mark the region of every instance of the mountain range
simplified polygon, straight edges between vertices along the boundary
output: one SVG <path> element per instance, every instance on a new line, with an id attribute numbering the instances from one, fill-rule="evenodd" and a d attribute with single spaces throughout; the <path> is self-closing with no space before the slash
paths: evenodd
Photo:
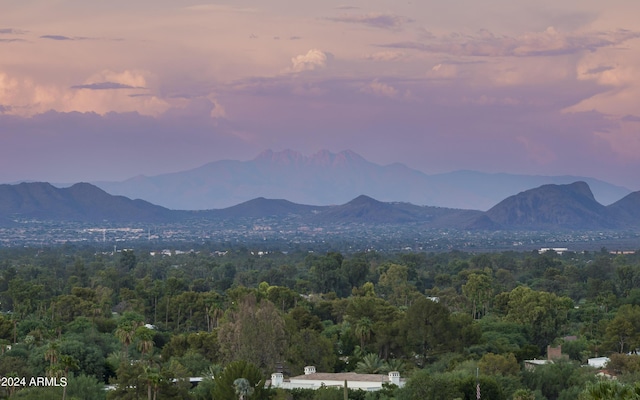
<path id="1" fill-rule="evenodd" d="M 191 170 L 148 177 L 139 176 L 120 182 L 93 182 L 93 184 L 112 194 L 125 196 L 134 199 L 142 199 L 167 208 L 181 210 L 196 210 L 225 208 L 256 198 L 285 198 L 298 204 L 332 205 L 345 203 L 363 194 L 383 202 L 406 202 L 414 204 L 453 208 L 487 210 L 509 195 L 545 184 L 567 184 L 577 181 L 585 181 L 593 190 L 596 198 L 603 204 L 608 205 L 629 194 L 631 190 L 592 178 L 573 176 L 539 176 L 508 174 L 492 174 L 470 171 L 459 171 L 441 174 L 429 175 L 398 163 L 383 166 L 368 161 L 353 151 L 334 153 L 324 150 L 307 157 L 296 151 L 288 150 L 277 152 L 266 150 L 250 161 L 225 160 L 212 162 Z"/>
<path id="2" fill-rule="evenodd" d="M 587 182 L 578 181 L 570 184 L 548 184 L 507 197 L 486 211 L 414 205 L 406 202 L 383 202 L 362 194 L 343 205 L 325 206 L 304 205 L 285 200 L 258 198 L 226 208 L 196 211 L 172 210 L 141 200 L 132 200 L 123 196 L 114 196 L 89 183 L 79 183 L 67 188 L 57 188 L 48 183 L 23 183 L 16 185 L 0 185 L 0 226 L 15 226 L 17 220 L 48 220 L 61 221 L 134 223 L 138 222 L 161 223 L 187 223 L 191 221 L 232 221 L 265 219 L 286 220 L 296 225 L 352 224 L 369 225 L 392 224 L 413 224 L 420 228 L 439 228 L 501 230 L 577 230 L 620 229 L 640 229 L 640 192 L 633 192 L 612 204 L 605 206 L 597 202 Z"/>

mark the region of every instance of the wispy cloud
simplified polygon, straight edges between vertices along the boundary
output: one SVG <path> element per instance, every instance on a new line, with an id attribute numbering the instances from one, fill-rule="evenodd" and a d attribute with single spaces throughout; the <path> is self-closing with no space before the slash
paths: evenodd
<path id="1" fill-rule="evenodd" d="M 628 122 L 640 122 L 640 116 L 632 115 L 626 115 L 620 119 L 623 121 Z"/>
<path id="2" fill-rule="evenodd" d="M 611 66 L 601 66 L 593 68 L 592 68 L 586 71 L 587 74 L 596 74 L 615 69 L 615 67 Z"/>
<path id="3" fill-rule="evenodd" d="M 71 40 L 76 40 L 73 38 L 61 35 L 43 35 L 39 37 L 42 39 L 46 39 L 62 41 Z"/>
<path id="4" fill-rule="evenodd" d="M 28 33 L 26 32 L 28 31 L 18 29 L 8 28 L 0 28 L 0 34 L 14 34 L 19 35 Z"/>
<path id="5" fill-rule="evenodd" d="M 194 11 L 199 12 L 219 12 L 242 13 L 256 13 L 260 11 L 258 8 L 244 7 L 239 7 L 230 5 L 216 4 L 202 4 L 200 5 L 194 5 L 185 7 L 186 10 Z"/>
<path id="6" fill-rule="evenodd" d="M 0 38 L 0 42 L 8 43 L 15 42 L 24 42 L 27 40 L 17 38 L 13 38 L 9 39 Z"/>
<path id="7" fill-rule="evenodd" d="M 358 15 L 354 15 L 348 14 L 337 17 L 327 17 L 326 20 L 337 22 L 361 24 L 372 27 L 384 29 L 399 30 L 406 23 L 412 22 L 412 19 L 392 14 L 380 13 L 368 13 L 370 14 Z"/>
<path id="8" fill-rule="evenodd" d="M 383 51 L 377 52 L 365 56 L 365 59 L 372 61 L 396 61 L 405 58 L 406 54 L 403 52 L 395 51 Z"/>
<path id="9" fill-rule="evenodd" d="M 72 89 L 80 89 L 101 90 L 125 89 L 146 89 L 145 87 L 135 86 L 114 82 L 100 82 L 96 83 L 71 86 Z"/>
<path id="10" fill-rule="evenodd" d="M 442 36 L 423 42 L 401 42 L 379 45 L 379 47 L 402 49 L 411 49 L 434 53 L 439 53 L 457 56 L 503 57 L 508 56 L 515 57 L 554 56 L 574 54 L 582 52 L 593 52 L 600 48 L 618 46 L 629 40 L 640 37 L 640 32 L 626 30 L 589 32 L 585 33 L 568 33 L 560 32 L 551 27 L 542 32 L 531 32 L 515 37 L 494 34 L 487 30 L 483 30 L 474 35 L 466 35 L 455 33 L 448 36 Z"/>

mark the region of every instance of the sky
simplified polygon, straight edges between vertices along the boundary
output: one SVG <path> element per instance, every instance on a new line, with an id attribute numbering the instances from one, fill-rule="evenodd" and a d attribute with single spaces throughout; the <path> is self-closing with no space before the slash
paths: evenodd
<path id="1" fill-rule="evenodd" d="M 461 170 L 543 175 L 573 175 L 593 177 L 640 191 L 640 18 L 640 3 L 636 0 L 496 0 L 324 1 L 273 0 L 201 1 L 183 0 L 3 0 L 0 15 L 0 182 L 37 181 L 64 182 L 122 180 L 141 174 L 148 176 L 191 169 L 221 159 L 249 160 L 265 149 L 291 149 L 310 155 L 324 148 L 334 152 L 349 149 L 380 165 L 398 162 L 429 174 Z"/>

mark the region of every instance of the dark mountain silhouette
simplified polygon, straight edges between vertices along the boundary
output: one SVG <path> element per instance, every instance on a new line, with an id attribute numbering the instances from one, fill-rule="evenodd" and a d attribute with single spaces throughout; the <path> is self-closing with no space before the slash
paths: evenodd
<path id="1" fill-rule="evenodd" d="M 640 228 L 640 192 L 633 193 L 606 208 L 596 201 L 588 185 L 584 181 L 565 185 L 544 185 L 504 199 L 487 212 L 428 206 L 419 206 L 402 202 L 383 202 L 365 195 L 359 196 L 345 204 L 332 206 L 316 206 L 297 204 L 290 201 L 258 198 L 227 208 L 197 211 L 185 211 L 171 210 L 140 200 L 131 200 L 122 196 L 113 196 L 88 183 L 79 183 L 67 188 L 59 189 L 47 183 L 24 183 L 16 185 L 0 185 L 0 226 L 7 227 L 16 224 L 15 220 L 35 219 L 52 221 L 115 222 L 187 223 L 198 220 L 213 221 L 270 218 L 300 225 L 347 224 L 371 225 L 390 224 L 417 224 L 421 227 L 484 230 L 511 229 L 534 230 L 583 230 L 629 228 Z"/>
<path id="2" fill-rule="evenodd" d="M 421 220 L 428 220 L 431 216 L 425 212 L 420 212 L 420 207 L 413 206 L 417 209 L 409 210 L 392 203 L 384 203 L 365 195 L 361 195 L 345 204 L 328 208 L 321 213 L 314 216 L 317 221 L 323 220 L 344 223 L 400 223 L 417 222 Z"/>
<path id="3" fill-rule="evenodd" d="M 640 226 L 640 191 L 636 191 L 628 195 L 607 207 L 610 213 L 610 215 L 622 224 L 628 226 Z"/>
<path id="4" fill-rule="evenodd" d="M 211 216 L 228 219 L 231 218 L 251 218 L 268 217 L 309 216 L 328 207 L 323 207 L 304 205 L 294 203 L 287 200 L 277 199 L 266 199 L 261 197 L 230 207 L 224 209 L 208 211 Z"/>
<path id="5" fill-rule="evenodd" d="M 393 224 L 416 223 L 433 228 L 456 227 L 464 227 L 475 218 L 483 214 L 481 211 L 471 210 L 465 210 L 427 206 L 419 206 L 408 203 L 394 202 L 382 202 L 365 195 L 362 195 L 343 205 L 328 207 L 316 215 L 314 220 L 318 222 L 322 221 L 338 223 L 383 224 Z"/>
<path id="6" fill-rule="evenodd" d="M 122 196 L 114 196 L 88 183 L 78 183 L 68 188 L 57 188 L 48 183 L 23 183 L 16 185 L 0 185 L 0 217 L 7 218 L 12 217 L 47 220 L 76 221 L 100 221 L 104 220 L 116 222 L 135 221 L 153 222 L 158 221 L 169 221 L 176 218 L 180 214 L 142 200 L 132 200 Z"/>
<path id="7" fill-rule="evenodd" d="M 611 218 L 607 208 L 596 201 L 587 183 L 583 182 L 577 182 L 567 185 L 559 185 L 551 184 L 528 190 L 507 198 L 486 212 L 491 221 L 505 228 L 542 229 L 590 229 L 615 228 L 619 226 L 619 222 Z"/>
<path id="8" fill-rule="evenodd" d="M 407 202 L 412 204 L 467 209 L 486 210 L 506 197 L 515 193 L 545 184 L 566 184 L 584 179 L 591 185 L 600 201 L 609 204 L 629 194 L 630 190 L 593 179 L 566 176 L 554 177 L 496 174 L 462 171 L 433 175 L 428 175 L 399 163 L 382 166 L 368 161 L 351 150 L 335 153 L 324 150 L 308 157 L 291 150 L 276 152 L 267 149 L 252 160 L 244 161 L 225 160 L 213 162 L 191 170 L 149 177 L 139 176 L 123 182 L 99 182 L 95 184 L 110 193 L 143 199 L 173 209 L 196 210 L 225 208 L 260 197 L 275 199 L 283 198 L 298 204 L 333 205 L 346 203 L 362 194 L 384 202 Z"/>

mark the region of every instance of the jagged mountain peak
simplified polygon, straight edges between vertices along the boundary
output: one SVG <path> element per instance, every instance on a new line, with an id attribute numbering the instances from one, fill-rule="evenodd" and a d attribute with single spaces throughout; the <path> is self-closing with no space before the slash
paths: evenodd
<path id="1" fill-rule="evenodd" d="M 576 195 L 585 197 L 595 202 L 597 202 L 592 192 L 590 186 L 586 182 L 582 181 L 577 181 L 572 183 L 563 185 L 553 184 L 544 185 L 539 188 L 529 190 L 543 190 L 547 189 L 556 190 L 563 190 Z"/>
<path id="2" fill-rule="evenodd" d="M 262 152 L 256 157 L 254 159 L 255 162 L 262 163 L 268 163 L 280 165 L 292 165 L 304 163 L 309 159 L 301 153 L 290 149 L 286 149 L 281 151 L 274 152 L 273 150 L 269 149 Z"/>
<path id="3" fill-rule="evenodd" d="M 358 154 L 350 150 L 345 150 L 338 153 L 333 153 L 328 150 L 324 149 L 312 155 L 309 160 L 311 164 L 321 166 L 348 166 L 355 163 L 364 163 L 367 161 Z"/>

